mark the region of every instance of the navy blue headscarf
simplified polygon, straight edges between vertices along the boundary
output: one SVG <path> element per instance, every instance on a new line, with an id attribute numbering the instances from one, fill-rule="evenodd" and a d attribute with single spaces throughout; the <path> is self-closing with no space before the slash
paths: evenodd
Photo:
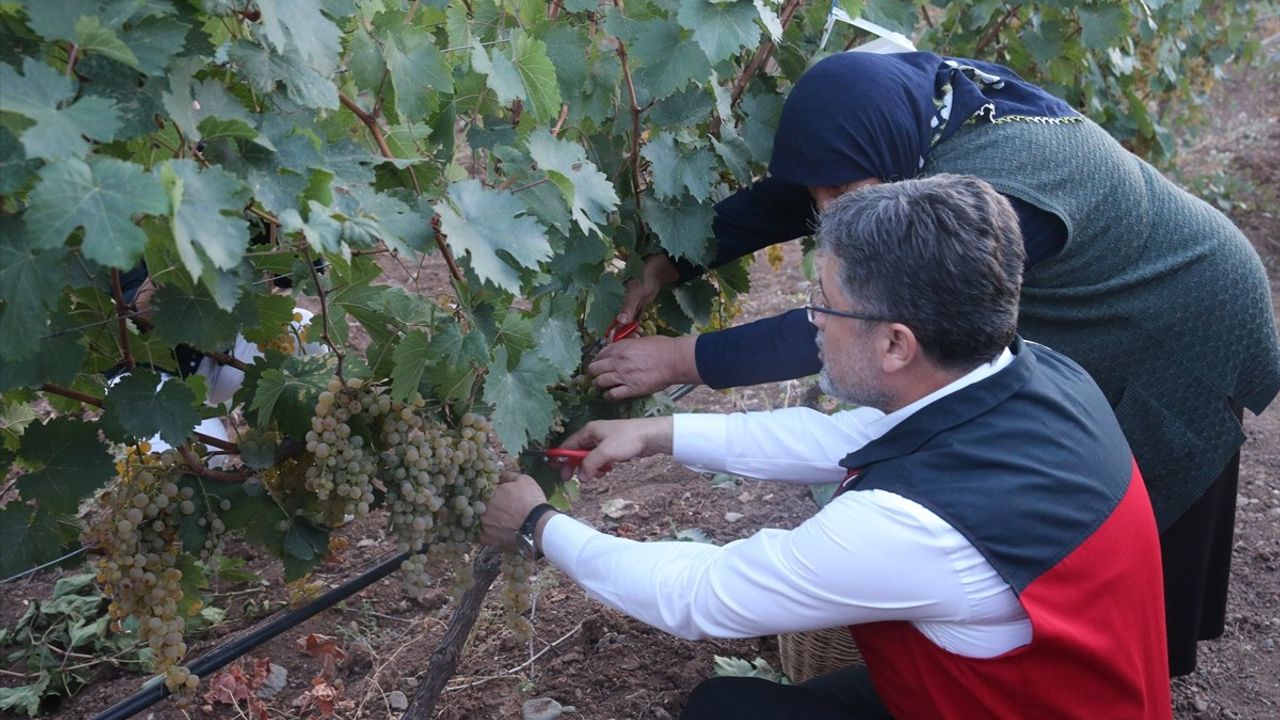
<path id="1" fill-rule="evenodd" d="M 1079 116 L 1066 102 L 1025 81 L 1004 66 L 922 52 L 890 54 L 846 52 L 823 59 L 802 75 L 785 101 L 775 139 L 769 168 L 771 175 L 789 183 L 806 186 L 834 186 L 873 177 L 886 182 L 917 176 L 933 146 L 948 139 L 972 116 L 987 121 L 1013 117 L 1062 118 Z"/>

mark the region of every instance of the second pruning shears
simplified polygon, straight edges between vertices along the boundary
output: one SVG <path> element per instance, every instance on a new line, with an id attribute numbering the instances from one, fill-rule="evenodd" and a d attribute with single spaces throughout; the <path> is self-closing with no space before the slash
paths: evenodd
<path id="1" fill-rule="evenodd" d="M 587 354 L 589 358 L 594 358 L 604 347 L 624 339 L 639 335 L 639 322 L 620 323 L 613 321 L 605 332 L 588 350 Z"/>
<path id="2" fill-rule="evenodd" d="M 590 451 L 583 449 L 551 448 L 543 450 L 535 448 L 530 448 L 521 453 L 527 457 L 538 457 L 543 458 L 552 465 L 564 465 L 575 468 L 579 467 Z M 601 468 L 601 473 L 607 473 L 612 469 L 610 465 L 606 465 Z"/>

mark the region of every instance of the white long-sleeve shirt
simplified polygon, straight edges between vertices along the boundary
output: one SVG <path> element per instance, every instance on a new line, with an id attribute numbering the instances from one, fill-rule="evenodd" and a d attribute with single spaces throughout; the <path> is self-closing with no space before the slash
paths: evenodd
<path id="1" fill-rule="evenodd" d="M 692 543 L 637 542 L 603 534 L 563 514 L 552 517 L 544 528 L 540 544 L 547 557 L 594 598 L 658 628 L 684 638 L 756 636 L 886 620 L 907 620 L 940 647 L 968 657 L 994 657 L 1031 641 L 1031 623 L 1010 587 L 958 531 L 917 503 L 885 490 L 844 492 L 793 531 L 768 529 L 722 547 Z M 809 483 L 839 482 L 846 475 L 838 460 L 877 438 L 927 404 L 1000 371 L 1013 360 L 1007 349 L 1000 357 L 910 405 L 889 414 L 867 408 L 827 415 L 803 408 L 728 415 L 676 415 L 674 423 L 674 459 L 692 468 L 784 482 Z"/>

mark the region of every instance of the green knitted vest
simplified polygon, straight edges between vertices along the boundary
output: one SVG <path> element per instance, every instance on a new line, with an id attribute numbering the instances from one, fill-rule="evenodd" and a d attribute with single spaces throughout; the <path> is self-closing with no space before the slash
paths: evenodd
<path id="1" fill-rule="evenodd" d="M 1248 241 L 1223 214 L 1177 187 L 1146 163 L 1129 153 L 1094 122 L 1055 123 L 1018 122 L 971 124 L 935 149 L 923 174 L 957 173 L 980 177 L 1005 194 L 1020 198 L 1062 218 L 1069 232 L 1062 253 L 1039 264 L 1025 275 L 1018 330 L 1027 339 L 1053 347 L 1077 361 L 1096 379 L 1112 405 L 1145 478 L 1161 530 L 1167 527 L 1198 499 L 1244 441 L 1243 432 L 1228 403 L 1229 398 L 1258 414 L 1280 390 L 1280 353 L 1268 282 L 1263 266 Z"/>

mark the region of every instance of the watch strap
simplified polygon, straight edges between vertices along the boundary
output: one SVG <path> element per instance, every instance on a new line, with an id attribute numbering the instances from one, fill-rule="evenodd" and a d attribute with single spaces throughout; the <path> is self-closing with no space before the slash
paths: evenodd
<path id="1" fill-rule="evenodd" d="M 548 512 L 556 511 L 556 508 L 548 503 L 541 503 L 533 508 L 527 515 L 520 527 L 518 533 L 526 542 L 529 548 L 534 548 L 535 556 L 539 556 L 542 554 L 537 550 L 536 543 L 535 533 L 539 520 Z"/>

